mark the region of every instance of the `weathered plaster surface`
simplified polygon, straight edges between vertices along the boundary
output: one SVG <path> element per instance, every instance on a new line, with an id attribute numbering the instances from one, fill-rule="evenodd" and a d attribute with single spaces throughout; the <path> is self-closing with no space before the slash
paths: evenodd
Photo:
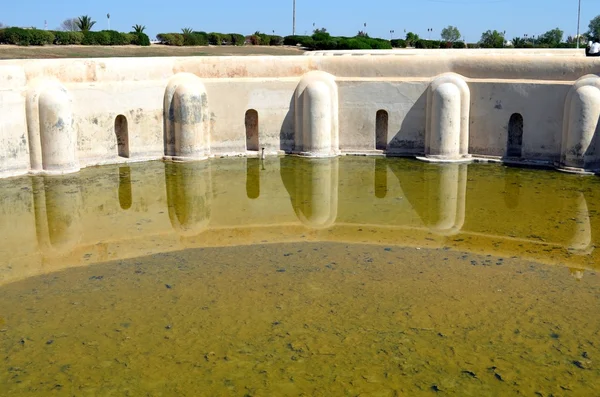
<path id="1" fill-rule="evenodd" d="M 600 59 L 587 58 L 572 50 L 525 51 L 513 50 L 418 51 L 406 50 L 386 52 L 313 53 L 303 57 L 211 57 L 25 60 L 0 61 L 0 177 L 29 173 L 69 172 L 94 164 L 131 162 L 162 158 L 199 159 L 208 156 L 257 155 L 246 148 L 245 114 L 249 109 L 258 112 L 258 140 L 266 155 L 284 152 L 323 156 L 350 153 L 422 156 L 428 153 L 427 125 L 437 103 L 430 94 L 433 82 L 447 75 L 458 76 L 454 84 L 460 88 L 461 95 L 454 95 L 462 121 L 466 116 L 466 135 L 461 120 L 460 153 L 449 156 L 506 156 L 510 116 L 516 112 L 523 116 L 522 155 L 519 161 L 535 161 L 583 171 L 594 171 L 600 164 L 591 114 L 579 117 L 575 112 L 588 112 L 590 100 L 565 111 L 567 97 L 575 84 L 597 86 Z M 185 79 L 186 87 L 181 89 L 175 106 L 185 107 L 177 115 L 199 112 L 203 115 L 187 115 L 201 124 L 183 124 L 175 129 L 185 144 L 181 154 L 168 152 L 164 96 L 170 82 L 182 75 L 193 76 L 195 80 Z M 75 153 L 74 159 L 43 158 L 66 155 L 71 141 L 64 136 L 69 129 L 42 127 L 40 116 L 64 115 L 72 125 Z M 126 117 L 128 156 L 119 156 L 115 122 L 118 116 Z M 386 142 L 384 151 L 376 148 L 377 111 L 387 111 L 387 131 L 381 132 Z M 304 84 L 312 85 L 311 92 L 319 92 L 315 99 L 299 102 L 295 99 Z M 39 99 L 62 90 L 67 90 L 62 102 Z M 584 150 L 564 146 L 582 139 L 588 147 Z M 328 147 L 310 134 L 322 134 L 326 129 Z M 188 104 L 198 95 L 202 96 L 201 104 Z M 562 156 L 568 150 L 583 159 Z M 436 135 L 453 129 L 438 126 Z M 299 121 L 298 116 L 306 110 L 311 114 Z M 40 108 L 50 106 L 55 106 L 52 114 Z M 328 107 L 317 112 L 315 106 Z M 582 124 L 572 120 L 585 118 Z"/>

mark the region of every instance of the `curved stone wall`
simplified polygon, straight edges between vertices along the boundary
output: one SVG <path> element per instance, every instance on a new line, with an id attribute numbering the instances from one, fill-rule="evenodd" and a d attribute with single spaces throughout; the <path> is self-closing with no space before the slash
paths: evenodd
<path id="1" fill-rule="evenodd" d="M 480 158 L 545 165 L 576 172 L 596 172 L 600 167 L 596 131 L 600 96 L 596 73 L 600 66 L 600 59 L 582 57 L 573 51 L 440 51 L 386 52 L 348 54 L 368 56 L 325 56 L 336 52 L 297 57 L 191 57 L 187 58 L 18 60 L 0 61 L 0 177 L 32 173 L 68 173 L 91 165 L 134 162 L 156 159 L 191 161 L 216 156 L 265 156 L 287 153 L 313 157 L 328 157 L 349 154 L 420 157 L 428 161 L 464 161 Z"/>

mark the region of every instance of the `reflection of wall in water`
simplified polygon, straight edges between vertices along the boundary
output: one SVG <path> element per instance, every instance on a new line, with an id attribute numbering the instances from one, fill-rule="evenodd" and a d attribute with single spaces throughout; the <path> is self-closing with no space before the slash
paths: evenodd
<path id="1" fill-rule="evenodd" d="M 175 163 L 167 162 L 165 166 L 165 175 L 169 216 L 173 227 L 180 235 L 191 236 L 201 233 L 207 229 L 210 221 L 211 211 L 211 173 L 210 162 L 195 162 Z"/>
<path id="2" fill-rule="evenodd" d="M 444 235 L 458 233 L 463 227 L 465 216 L 465 207 L 467 176 L 467 164 L 425 164 L 416 168 L 404 169 L 397 163 L 392 163 L 390 168 L 398 179 L 406 197 L 421 219 L 424 225 L 431 229 L 434 233 Z"/>
<path id="3" fill-rule="evenodd" d="M 33 177 L 36 228 L 40 250 L 45 253 L 67 253 L 79 243 L 83 232 L 81 221 L 81 215 L 83 207 L 81 188 L 78 174 L 65 176 L 55 176 Z"/>
<path id="4" fill-rule="evenodd" d="M 518 207 L 519 203 L 521 183 L 521 179 L 519 170 L 515 169 L 507 168 L 504 177 L 504 200 L 506 207 L 510 209 L 514 209 Z"/>
<path id="5" fill-rule="evenodd" d="M 311 228 L 326 228 L 334 225 L 337 217 L 338 197 L 338 178 L 339 158 L 323 158 L 319 159 L 305 158 L 284 157 L 280 159 L 281 177 L 290 197 L 293 208 L 300 222 Z"/>
<path id="6" fill-rule="evenodd" d="M 258 158 L 246 158 L 246 194 L 249 199 L 255 199 L 259 198 L 260 194 L 260 172 L 263 160 Z"/>
<path id="7" fill-rule="evenodd" d="M 589 254 L 593 251 L 594 247 L 592 243 L 592 230 L 589 213 L 587 202 L 584 193 L 579 192 L 575 204 L 577 209 L 576 212 L 576 216 L 571 220 L 575 223 L 573 236 L 567 243 L 568 249 L 573 253 L 580 255 L 584 255 Z"/>
<path id="8" fill-rule="evenodd" d="M 132 196 L 131 173 L 131 168 L 128 166 L 124 166 L 118 168 L 119 178 L 119 182 L 118 193 L 120 206 L 122 210 L 127 210 L 131 207 L 133 198 Z"/>
<path id="9" fill-rule="evenodd" d="M 580 191 L 579 180 L 560 174 L 556 175 L 540 171 L 518 169 L 510 167 L 474 166 L 469 172 L 469 178 L 467 204 L 467 216 L 463 230 L 467 232 L 512 239 L 514 244 L 519 244 L 517 240 L 529 241 L 535 244 L 556 244 L 572 251 L 585 252 L 592 243 L 592 229 L 585 194 Z M 555 178 L 561 178 L 561 182 L 551 181 Z"/>
<path id="10" fill-rule="evenodd" d="M 387 159 L 377 158 L 376 157 L 375 162 L 374 173 L 375 171 L 374 180 L 374 190 L 376 198 L 385 198 L 387 194 L 388 189 L 387 180 L 388 176 L 387 169 L 388 171 L 387 163 Z"/>

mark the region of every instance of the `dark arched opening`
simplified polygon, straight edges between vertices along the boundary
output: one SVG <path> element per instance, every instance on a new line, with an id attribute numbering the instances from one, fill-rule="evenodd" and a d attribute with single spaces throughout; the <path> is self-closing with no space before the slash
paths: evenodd
<path id="1" fill-rule="evenodd" d="M 258 115 L 257 111 L 253 109 L 249 109 L 245 114 L 246 145 L 246 149 L 250 151 L 259 151 L 259 142 Z"/>
<path id="2" fill-rule="evenodd" d="M 114 128 L 116 136 L 118 149 L 118 156 L 120 157 L 129 158 L 129 150 L 128 127 L 128 123 L 126 117 L 122 115 L 118 115 L 115 120 L 114 124 Z"/>
<path id="3" fill-rule="evenodd" d="M 522 143 L 524 123 L 522 115 L 518 113 L 515 113 L 511 115 L 508 126 L 507 157 L 521 157 L 522 153 Z"/>
<path id="4" fill-rule="evenodd" d="M 384 110 L 378 110 L 376 114 L 376 150 L 386 150 L 388 141 L 388 112 Z"/>

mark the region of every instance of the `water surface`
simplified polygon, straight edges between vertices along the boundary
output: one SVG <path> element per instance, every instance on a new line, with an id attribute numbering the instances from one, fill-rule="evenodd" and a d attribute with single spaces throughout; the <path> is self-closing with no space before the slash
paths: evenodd
<path id="1" fill-rule="evenodd" d="M 547 171 L 515 169 L 496 165 L 431 165 L 409 160 L 354 157 L 312 160 L 287 157 L 264 159 L 224 159 L 182 164 L 150 163 L 92 168 L 64 177 L 23 177 L 0 181 L 0 351 L 2 355 L 0 389 L 14 395 L 324 395 L 600 395 L 598 333 L 600 329 L 598 262 L 598 179 Z"/>

